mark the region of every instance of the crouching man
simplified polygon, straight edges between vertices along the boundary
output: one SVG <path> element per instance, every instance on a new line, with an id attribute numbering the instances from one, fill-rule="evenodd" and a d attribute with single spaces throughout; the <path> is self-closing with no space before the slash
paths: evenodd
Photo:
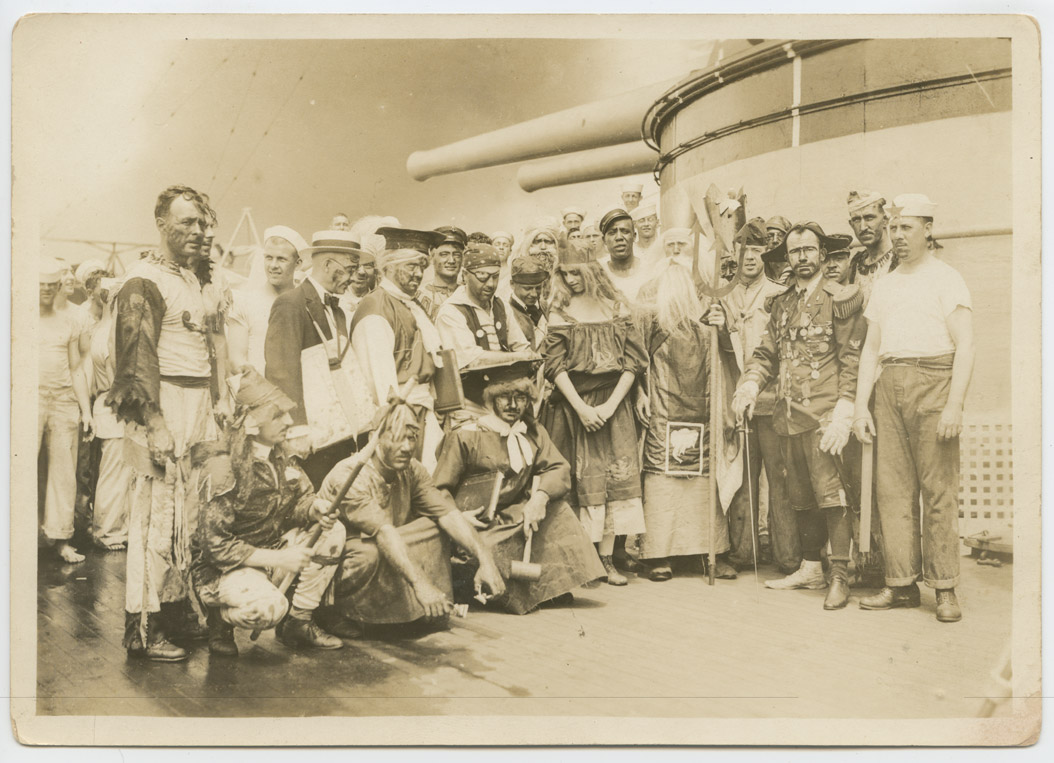
<path id="1" fill-rule="evenodd" d="M 486 415 L 450 433 L 441 446 L 434 478 L 437 487 L 453 497 L 481 529 L 484 542 L 492 551 L 506 583 L 506 595 L 499 601 L 510 613 L 526 614 L 543 602 L 565 596 L 578 586 L 607 575 L 582 525 L 563 498 L 570 490 L 570 467 L 550 439 L 544 428 L 528 416 L 535 396 L 533 378 L 541 361 L 519 361 L 474 372 L 481 376 Z M 527 534 L 533 536 L 530 561 L 541 566 L 538 580 L 512 579 L 509 574 L 511 562 L 523 560 Z M 493 517 L 484 517 L 498 473 L 503 477 Z"/>
<path id="2" fill-rule="evenodd" d="M 499 596 L 506 588 L 491 555 L 474 529 L 449 497 L 437 489 L 424 466 L 413 457 L 423 430 L 414 409 L 402 399 L 392 401 L 383 413 L 376 434 L 376 450 L 356 478 L 338 509 L 348 535 L 340 574 L 335 584 L 336 608 L 348 627 L 347 619 L 360 624 L 402 624 L 420 620 L 443 621 L 453 608 L 449 538 L 465 550 L 479 565 L 475 580 L 477 587 Z M 357 462 L 355 456 L 338 463 L 325 479 L 318 495 L 328 501 L 334 500 Z"/>
<path id="3" fill-rule="evenodd" d="M 322 649 L 339 649 L 344 645 L 341 639 L 321 630 L 312 617 L 334 575 L 345 540 L 345 528 L 328 512 L 329 504 L 316 498 L 308 475 L 281 448 L 292 421 L 293 402 L 249 365 L 233 381 L 238 409 L 230 434 L 229 452 L 208 459 L 201 487 L 205 506 L 197 532 L 202 553 L 194 572 L 196 591 L 208 611 L 209 649 L 214 654 L 237 656 L 233 627 L 262 630 L 277 626 L 277 635 L 287 646 L 305 646 Z M 291 604 L 275 585 L 290 573 L 298 575 Z M 313 522 L 323 527 L 319 543 L 312 549 L 306 546 Z"/>

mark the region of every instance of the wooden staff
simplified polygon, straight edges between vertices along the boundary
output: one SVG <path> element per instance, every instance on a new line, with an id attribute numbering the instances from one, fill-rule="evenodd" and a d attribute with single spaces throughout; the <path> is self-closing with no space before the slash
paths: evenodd
<path id="1" fill-rule="evenodd" d="M 361 459 L 352 466 L 350 473 L 330 505 L 327 515 L 335 514 L 344 498 L 365 464 L 371 456 L 376 444 L 376 432 L 360 453 Z M 317 546 L 320 540 L 323 530 L 320 523 L 315 523 L 303 546 L 312 549 L 312 556 L 318 552 Z M 287 572 L 277 587 L 280 594 L 284 595 L 299 573 Z M 250 640 L 256 641 L 263 629 L 254 629 L 250 636 Z"/>
<path id="2" fill-rule="evenodd" d="M 860 553 L 869 553 L 870 549 L 872 498 L 873 443 L 862 443 L 860 517 Z"/>

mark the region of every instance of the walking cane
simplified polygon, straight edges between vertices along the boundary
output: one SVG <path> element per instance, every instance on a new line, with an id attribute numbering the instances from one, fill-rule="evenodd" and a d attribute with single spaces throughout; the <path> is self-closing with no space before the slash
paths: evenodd
<path id="1" fill-rule="evenodd" d="M 753 560 L 755 577 L 756 601 L 760 604 L 758 568 L 758 545 L 757 530 L 753 508 L 754 504 L 754 499 L 752 485 L 752 474 L 750 465 L 749 430 L 748 418 L 744 417 L 742 423 L 742 437 L 748 497 L 748 511 L 751 531 Z"/>
<path id="2" fill-rule="evenodd" d="M 348 476 L 330 505 L 327 515 L 335 514 L 365 464 L 369 459 L 375 449 L 377 436 L 375 432 L 359 454 L 362 458 L 352 467 Z M 312 549 L 313 556 L 319 552 L 318 547 L 323 530 L 321 524 L 315 523 L 303 547 Z M 283 596 L 299 573 L 288 572 L 278 585 L 277 590 Z M 250 636 L 250 641 L 257 641 L 263 629 L 254 629 Z"/>

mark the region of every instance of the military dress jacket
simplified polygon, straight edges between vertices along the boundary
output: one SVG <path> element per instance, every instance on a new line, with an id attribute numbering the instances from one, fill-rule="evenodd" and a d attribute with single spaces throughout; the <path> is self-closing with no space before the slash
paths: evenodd
<path id="1" fill-rule="evenodd" d="M 863 297 L 857 285 L 842 286 L 824 279 L 810 293 L 799 291 L 796 285 L 772 298 L 769 322 L 745 370 L 744 379 L 754 380 L 762 389 L 770 379 L 776 378 L 776 401 L 773 416 L 773 429 L 779 435 L 794 435 L 809 431 L 826 422 L 839 399 L 855 400 L 860 351 L 866 334 L 866 323 L 862 311 Z"/>

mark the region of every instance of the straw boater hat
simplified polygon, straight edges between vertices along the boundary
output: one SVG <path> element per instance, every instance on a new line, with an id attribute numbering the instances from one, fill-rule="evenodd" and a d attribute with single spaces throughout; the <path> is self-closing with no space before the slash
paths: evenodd
<path id="1" fill-rule="evenodd" d="M 359 242 L 353 238 L 351 233 L 346 231 L 328 230 L 313 233 L 311 246 L 306 247 L 300 253 L 301 255 L 312 256 L 325 253 L 335 254 L 358 258 L 362 253 Z"/>
<path id="2" fill-rule="evenodd" d="M 816 235 L 822 248 L 829 253 L 849 246 L 853 240 L 852 236 L 840 234 L 826 235 L 819 224 L 814 222 L 806 222 L 792 227 L 800 226 Z M 787 254 L 786 237 L 780 244 L 762 255 L 763 261 L 767 263 L 778 263 L 785 262 Z"/>

